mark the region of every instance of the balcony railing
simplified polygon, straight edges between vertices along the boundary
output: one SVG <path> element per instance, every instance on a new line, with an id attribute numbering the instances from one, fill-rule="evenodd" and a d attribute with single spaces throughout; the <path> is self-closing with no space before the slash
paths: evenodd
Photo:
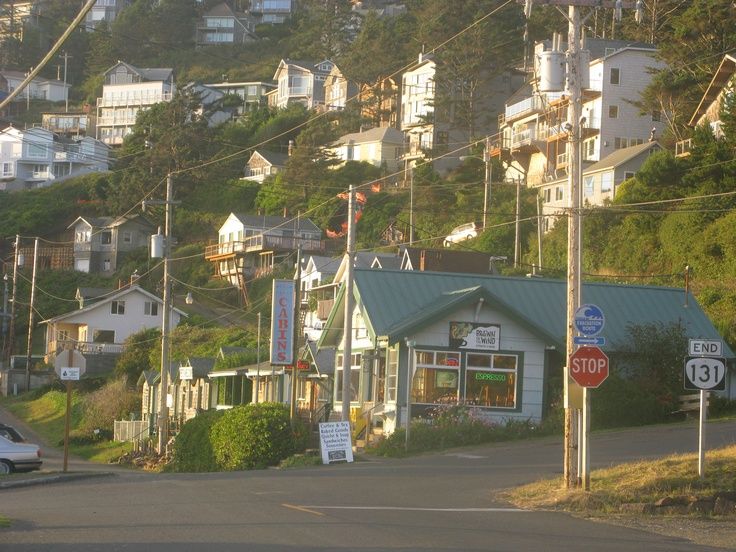
<path id="1" fill-rule="evenodd" d="M 513 133 L 512 138 L 512 147 L 519 147 L 523 145 L 529 145 L 535 139 L 536 135 L 536 127 L 532 126 L 533 127 L 528 127 L 520 131 Z"/>
<path id="2" fill-rule="evenodd" d="M 558 168 L 562 168 L 567 166 L 568 164 L 568 155 L 567 151 L 562 153 L 558 154 L 556 158 L 556 165 Z"/>
<path id="3" fill-rule="evenodd" d="M 125 349 L 125 345 L 120 343 L 110 343 L 84 342 L 73 340 L 57 340 L 49 343 L 49 351 L 54 351 L 58 354 L 67 349 L 75 349 L 85 355 L 104 354 L 121 354 Z"/>
<path id="4" fill-rule="evenodd" d="M 238 241 L 225 242 L 206 246 L 205 253 L 205 258 L 209 258 L 232 255 L 239 253 L 246 253 L 254 251 L 273 250 L 296 250 L 300 245 L 304 251 L 325 251 L 325 242 L 320 239 L 312 239 L 289 236 L 283 236 L 265 235 L 261 234 Z"/>
<path id="5" fill-rule="evenodd" d="M 97 107 L 122 107 L 149 106 L 161 102 L 170 101 L 172 97 L 172 93 L 156 93 L 158 94 L 145 95 L 138 97 L 110 98 L 97 98 Z"/>

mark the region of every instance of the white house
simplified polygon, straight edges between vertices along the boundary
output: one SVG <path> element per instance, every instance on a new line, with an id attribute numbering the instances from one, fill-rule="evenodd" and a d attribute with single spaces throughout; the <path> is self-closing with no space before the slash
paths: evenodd
<path id="1" fill-rule="evenodd" d="M 395 173 L 401 166 L 401 162 L 404 149 L 404 135 L 398 130 L 391 127 L 378 127 L 362 132 L 352 133 L 344 135 L 334 144 L 327 149 L 337 160 L 342 162 L 353 161 L 370 163 L 375 166 L 384 168 L 390 174 Z"/>
<path id="2" fill-rule="evenodd" d="M 65 101 L 68 96 L 70 85 L 60 80 L 54 79 L 50 79 L 36 76 L 19 95 L 15 97 L 15 101 L 24 101 L 28 100 L 30 94 L 30 100 L 45 100 L 55 102 Z M 0 74 L 7 82 L 8 92 L 12 92 L 21 85 L 26 78 L 26 74 L 20 71 L 6 70 L 1 70 Z"/>
<path id="3" fill-rule="evenodd" d="M 53 362 L 57 355 L 64 353 L 71 347 L 86 357 L 103 354 L 120 354 L 123 350 L 123 343 L 130 335 L 145 329 L 162 327 L 163 303 L 161 299 L 136 285 L 131 285 L 107 295 L 84 307 L 43 321 L 46 325 L 46 358 L 48 362 Z M 173 307 L 170 319 L 170 328 L 175 328 L 186 314 Z M 88 373 L 90 370 L 90 363 L 88 359 Z"/>
<path id="4" fill-rule="evenodd" d="M 131 132 L 139 111 L 147 109 L 157 103 L 170 101 L 175 91 L 173 72 L 172 68 L 138 68 L 119 60 L 116 65 L 105 71 L 102 97 L 97 98 L 97 138 L 106 144 L 117 146 L 122 144 L 124 137 Z"/>
<path id="5" fill-rule="evenodd" d="M 473 84 L 453 76 L 430 54 L 420 54 L 417 61 L 403 73 L 401 86 L 400 129 L 405 135 L 404 160 L 411 165 L 421 158 L 429 158 L 456 150 L 479 136 L 494 134 L 498 131 L 498 115 L 503 112 L 504 102 L 523 81 L 522 75 L 514 71 L 507 71 L 498 75 L 488 70 L 476 75 Z M 439 158 L 433 161 L 433 167 L 440 172 L 446 172 L 460 163 L 459 154 Z M 467 112 L 465 105 L 474 105 L 473 113 Z"/>
<path id="6" fill-rule="evenodd" d="M 335 65 L 327 76 L 324 82 L 325 98 L 325 109 L 329 111 L 339 111 L 344 109 L 348 100 L 357 97 L 359 89 L 356 83 L 347 79 L 339 68 Z"/>
<path id="7" fill-rule="evenodd" d="M 74 139 L 61 137 L 43 128 L 35 127 L 24 130 L 17 129 L 11 126 L 0 131 L 0 190 L 16 191 L 42 187 L 73 177 L 94 172 L 108 171 L 109 165 L 109 148 L 99 141 L 87 136 Z"/>
<path id="8" fill-rule="evenodd" d="M 277 90 L 273 102 L 275 107 L 284 108 L 292 104 L 301 104 L 310 109 L 321 107 L 325 104 L 324 82 L 334 67 L 334 63 L 328 60 L 324 60 L 320 62 L 301 60 L 282 59 L 272 79 L 277 82 Z"/>
<path id="9" fill-rule="evenodd" d="M 586 46 L 590 59 L 586 76 L 589 82 L 583 91 L 582 157 L 583 167 L 600 161 L 617 150 L 648 142 L 653 135 L 659 136 L 665 125 L 659 112 L 642 114 L 633 103 L 652 79 L 653 69 L 661 69 L 665 64 L 656 58 L 656 49 L 653 45 L 613 40 L 587 39 Z M 568 133 L 566 129 L 568 98 L 565 92 L 538 92 L 539 68 L 537 60 L 532 83 L 524 86 L 508 99 L 501 120 L 499 150 L 509 159 L 513 159 L 506 171 L 506 179 L 525 178 L 528 186 L 537 186 L 563 178 L 568 174 Z M 548 42 L 535 45 L 535 61 L 551 46 Z"/>
<path id="10" fill-rule="evenodd" d="M 582 175 L 582 200 L 584 204 L 593 205 L 602 205 L 607 201 L 613 200 L 619 187 L 626 179 L 634 177 L 641 166 L 652 153 L 663 149 L 656 141 L 651 141 L 642 144 L 616 150 L 601 160 L 585 168 Z M 562 178 L 543 183 L 537 186 L 543 202 L 542 213 L 544 217 L 543 227 L 546 232 L 552 228 L 558 216 L 563 215 L 570 202 L 567 196 L 568 178 Z"/>
<path id="11" fill-rule="evenodd" d="M 226 80 L 224 82 L 204 84 L 209 88 L 218 90 L 227 95 L 238 95 L 242 100 L 242 104 L 237 107 L 237 113 L 240 114 L 254 110 L 267 105 L 266 95 L 275 89 L 276 85 L 270 82 L 258 81 L 230 82 Z"/>

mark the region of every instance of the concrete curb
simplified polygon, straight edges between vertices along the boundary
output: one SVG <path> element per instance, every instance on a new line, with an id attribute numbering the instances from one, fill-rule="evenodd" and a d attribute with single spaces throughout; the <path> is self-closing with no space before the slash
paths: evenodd
<path id="1" fill-rule="evenodd" d="M 0 489 L 16 488 L 57 483 L 69 481 L 74 481 L 86 479 L 117 475 L 112 472 L 69 472 L 65 473 L 60 473 L 50 474 L 43 476 L 26 479 L 16 479 L 5 481 L 0 481 Z"/>

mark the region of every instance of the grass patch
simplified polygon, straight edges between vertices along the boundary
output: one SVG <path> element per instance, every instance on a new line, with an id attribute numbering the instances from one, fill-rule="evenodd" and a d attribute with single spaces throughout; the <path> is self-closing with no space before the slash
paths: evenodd
<path id="1" fill-rule="evenodd" d="M 718 492 L 736 490 L 736 444 L 729 447 L 707 451 L 704 480 L 700 480 L 697 473 L 698 457 L 696 453 L 673 455 L 658 460 L 627 463 L 591 472 L 591 488 L 589 492 L 565 489 L 562 477 L 544 480 L 529 484 L 507 492 L 503 497 L 520 507 L 533 509 L 540 508 L 582 512 L 617 512 L 622 504 L 633 503 L 649 503 L 668 496 L 711 496 Z"/>
<path id="2" fill-rule="evenodd" d="M 28 400 L 22 395 L 16 398 L 6 397 L 1 400 L 4 407 L 23 420 L 51 446 L 62 448 L 64 436 L 66 404 L 66 392 L 51 390 L 36 399 Z M 102 440 L 97 442 L 81 444 L 70 443 L 69 452 L 73 455 L 95 462 L 108 463 L 131 450 L 133 444 Z M 72 403 L 71 426 L 72 430 L 78 425 L 82 418 L 81 406 L 82 402 L 80 396 L 77 392 L 72 392 Z"/>
<path id="3" fill-rule="evenodd" d="M 2 515 L 0 515 L 0 528 L 5 528 L 10 527 L 11 524 L 10 519 Z"/>

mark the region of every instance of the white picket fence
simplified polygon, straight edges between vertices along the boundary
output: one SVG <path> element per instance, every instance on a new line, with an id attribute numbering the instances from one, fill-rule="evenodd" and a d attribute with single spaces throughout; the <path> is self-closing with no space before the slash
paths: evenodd
<path id="1" fill-rule="evenodd" d="M 150 433 L 149 422 L 140 420 L 128 421 L 116 421 L 114 423 L 114 440 L 123 442 L 132 441 L 130 442 L 143 440 L 148 438 Z"/>

